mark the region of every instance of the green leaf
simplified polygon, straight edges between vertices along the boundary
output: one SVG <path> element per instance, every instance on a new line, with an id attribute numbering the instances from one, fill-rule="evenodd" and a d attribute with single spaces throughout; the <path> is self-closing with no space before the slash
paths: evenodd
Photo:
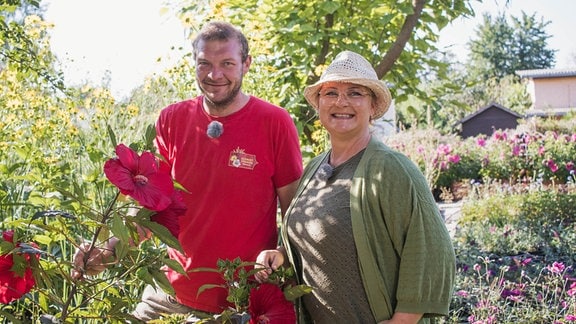
<path id="1" fill-rule="evenodd" d="M 168 267 L 177 272 L 183 275 L 187 275 L 186 271 L 178 261 L 172 259 L 166 258 L 162 260 Z"/>
<path id="2" fill-rule="evenodd" d="M 112 227 L 111 229 L 113 234 L 122 241 L 127 243 L 130 239 L 129 230 L 128 232 L 127 227 L 124 223 L 120 215 L 116 214 L 112 217 Z"/>
<path id="3" fill-rule="evenodd" d="M 328 14 L 332 14 L 338 10 L 341 6 L 338 2 L 332 1 L 328 1 L 320 3 L 320 9 L 326 13 Z"/>
<path id="4" fill-rule="evenodd" d="M 174 293 L 174 290 L 172 286 L 168 280 L 164 271 L 161 271 L 157 269 L 149 269 L 153 277 L 158 285 L 166 292 L 171 295 L 175 294 Z"/>
<path id="5" fill-rule="evenodd" d="M 211 284 L 204 284 L 206 285 L 202 285 L 198 290 L 197 296 L 198 296 L 203 292 L 208 289 L 219 288 L 226 288 L 226 286 L 225 285 Z"/>
<path id="6" fill-rule="evenodd" d="M 150 273 L 148 267 L 144 266 L 144 267 L 139 268 L 136 272 L 137 277 L 146 283 L 153 286 L 155 285 L 153 276 Z"/>
<path id="7" fill-rule="evenodd" d="M 44 235 L 35 235 L 34 238 L 33 238 L 35 242 L 48 246 L 53 242 L 53 240 L 50 236 Z"/>
<path id="8" fill-rule="evenodd" d="M 200 268 L 195 268 L 190 270 L 189 272 L 214 272 L 218 273 L 221 271 L 219 270 L 214 268 L 202 267 L 198 267 Z"/>
<path id="9" fill-rule="evenodd" d="M 312 287 L 305 285 L 298 285 L 296 286 L 291 286 L 284 289 L 284 295 L 286 299 L 290 301 L 294 301 L 298 298 L 302 296 L 311 292 L 312 291 Z"/>
<path id="10" fill-rule="evenodd" d="M 8 241 L 0 241 L 0 255 L 4 255 L 10 253 L 14 248 L 15 247 L 14 244 Z"/>
<path id="11" fill-rule="evenodd" d="M 140 219 L 140 224 L 151 230 L 162 242 L 175 249 L 183 253 L 182 247 L 181 247 L 180 243 L 177 238 L 173 236 L 169 230 L 165 227 L 155 222 L 144 219 Z"/>
<path id="12" fill-rule="evenodd" d="M 155 151 L 155 147 L 154 142 L 156 135 L 156 130 L 153 124 L 149 124 L 146 128 L 144 137 L 145 145 L 145 150 L 154 151 Z"/>
<path id="13" fill-rule="evenodd" d="M 108 123 L 106 126 L 107 127 L 107 131 L 111 141 L 114 148 L 116 148 L 118 144 L 117 143 L 116 135 L 115 134 L 112 128 Z"/>
<path id="14" fill-rule="evenodd" d="M 130 249 L 130 245 L 127 241 L 119 240 L 115 246 L 115 253 L 118 260 L 122 260 L 128 253 Z"/>

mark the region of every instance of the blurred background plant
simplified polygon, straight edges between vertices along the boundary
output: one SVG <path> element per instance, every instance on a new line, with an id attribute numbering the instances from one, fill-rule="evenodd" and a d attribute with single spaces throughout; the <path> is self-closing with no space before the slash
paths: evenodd
<path id="1" fill-rule="evenodd" d="M 464 139 L 456 135 L 443 135 L 432 129 L 407 130 L 381 139 L 388 145 L 404 153 L 416 163 L 426 177 L 429 185 L 435 193 L 438 200 L 457 200 L 462 198 L 462 193 L 458 190 L 464 190 L 465 194 L 472 189 L 475 183 L 497 182 L 510 185 L 520 184 L 529 185 L 560 185 L 576 182 L 576 130 L 570 128 L 567 133 L 549 130 L 542 132 L 534 125 L 524 124 L 513 130 L 496 130 L 491 136 L 481 135 Z M 545 120 L 546 124 L 551 125 L 551 121 Z M 440 197 L 441 192 L 445 192 L 444 197 Z"/>
<path id="2" fill-rule="evenodd" d="M 480 184 L 462 203 L 462 215 L 458 222 L 458 228 L 454 234 L 454 243 L 458 262 L 457 283 L 451 309 L 451 315 L 446 323 L 571 323 L 576 321 L 576 256 L 573 251 L 576 244 L 576 213 L 573 207 L 576 202 L 576 186 L 572 183 L 561 186 L 522 185 L 503 185 L 499 183 Z"/>

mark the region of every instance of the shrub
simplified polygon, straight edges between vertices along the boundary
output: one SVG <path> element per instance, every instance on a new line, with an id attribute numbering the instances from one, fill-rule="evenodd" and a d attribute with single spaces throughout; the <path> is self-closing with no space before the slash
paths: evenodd
<path id="1" fill-rule="evenodd" d="M 576 242 L 576 216 L 572 206 L 576 195 L 575 186 L 549 187 L 521 185 L 513 186 L 495 182 L 477 187 L 463 204 L 462 213 L 454 239 L 458 267 L 455 292 L 452 302 L 450 316 L 445 321 L 451 323 L 565 323 L 576 320 L 576 255 L 572 252 Z"/>
<path id="2" fill-rule="evenodd" d="M 575 182 L 576 133 L 563 134 L 549 131 L 542 133 L 520 128 L 516 130 L 496 131 L 490 136 L 481 135 L 463 140 L 454 135 L 441 135 L 436 131 L 428 129 L 403 132 L 383 139 L 389 146 L 406 154 L 423 172 L 432 190 L 451 188 L 455 183 L 486 182 L 497 181 L 501 183 L 508 183 L 512 185 L 518 183 L 528 184 L 533 183 L 553 185 Z"/>

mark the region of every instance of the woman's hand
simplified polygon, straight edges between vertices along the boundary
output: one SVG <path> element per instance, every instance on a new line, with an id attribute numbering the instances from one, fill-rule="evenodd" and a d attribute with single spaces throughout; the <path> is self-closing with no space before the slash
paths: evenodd
<path id="1" fill-rule="evenodd" d="M 256 261 L 259 265 L 256 266 L 256 269 L 261 268 L 262 270 L 256 273 L 255 276 L 256 280 L 261 283 L 267 281 L 270 274 L 276 270 L 285 263 L 287 259 L 285 250 L 281 247 L 273 250 L 264 250 L 257 256 Z"/>
<path id="2" fill-rule="evenodd" d="M 415 324 L 420 320 L 423 315 L 423 314 L 404 313 L 396 312 L 390 320 L 385 320 L 378 323 L 379 324 Z"/>

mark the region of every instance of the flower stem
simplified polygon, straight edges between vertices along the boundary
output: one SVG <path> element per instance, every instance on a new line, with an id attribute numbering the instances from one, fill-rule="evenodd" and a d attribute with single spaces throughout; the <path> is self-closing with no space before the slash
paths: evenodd
<path id="1" fill-rule="evenodd" d="M 90 247 L 83 257 L 83 265 L 82 270 L 86 267 L 88 261 L 95 247 L 95 244 L 102 229 L 110 217 L 111 217 L 113 208 L 121 193 L 118 191 L 105 210 L 101 221 L 101 225 L 97 227 L 92 238 Z M 66 321 L 68 314 L 68 310 L 73 299 L 78 289 L 75 283 L 71 288 L 71 289 L 63 306 L 62 310 L 61 321 L 64 322 Z"/>

